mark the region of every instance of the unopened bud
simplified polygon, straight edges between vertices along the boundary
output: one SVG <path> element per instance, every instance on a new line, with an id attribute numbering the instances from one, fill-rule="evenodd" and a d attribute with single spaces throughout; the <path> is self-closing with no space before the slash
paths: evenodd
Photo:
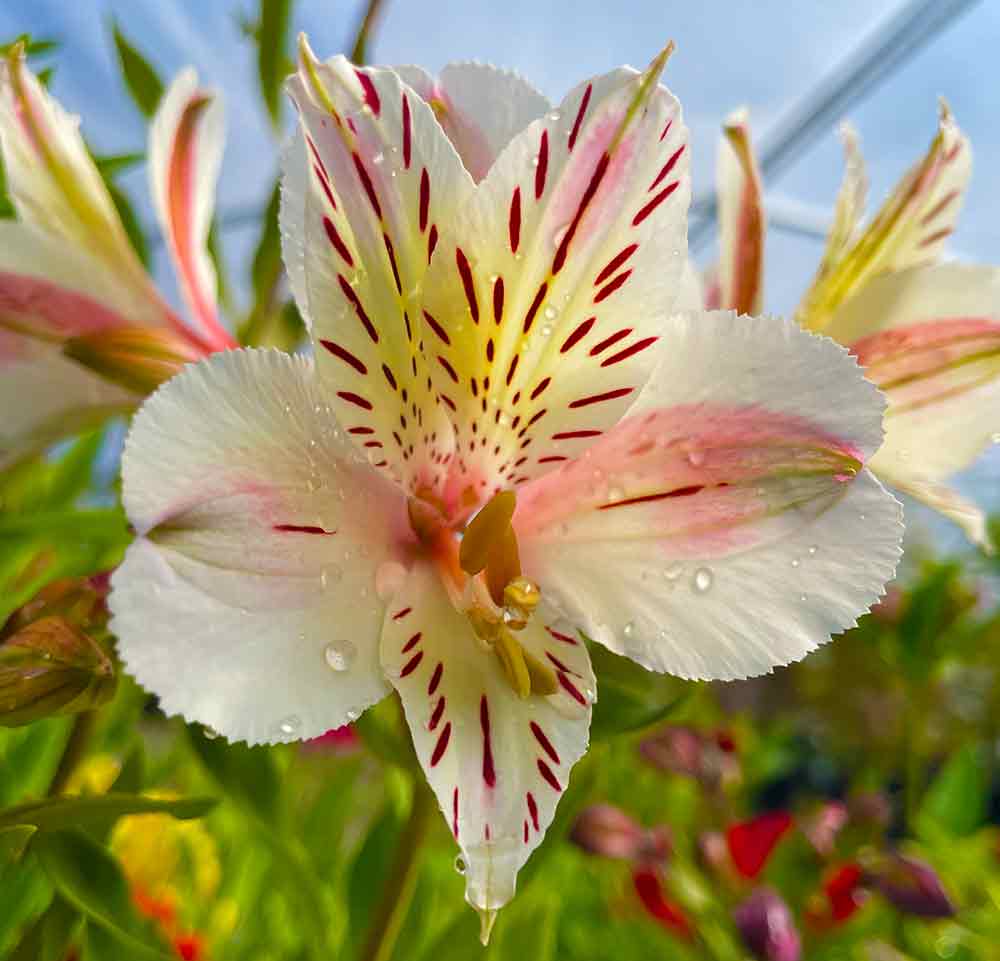
<path id="1" fill-rule="evenodd" d="M 584 809 L 576 820 L 570 836 L 574 843 L 588 853 L 609 858 L 650 861 L 664 860 L 669 856 L 671 848 L 669 833 L 665 827 L 646 829 L 619 808 L 606 804 L 597 804 Z"/>
<path id="2" fill-rule="evenodd" d="M 139 327 L 122 327 L 72 338 L 64 344 L 62 353 L 112 382 L 143 395 L 150 393 L 181 370 L 184 365 L 201 357 L 201 352 L 179 334 L 167 329 Z"/>
<path id="3" fill-rule="evenodd" d="M 891 855 L 874 875 L 874 884 L 878 891 L 902 913 L 928 918 L 946 918 L 955 915 L 955 908 L 943 887 L 935 870 L 925 862 L 901 855 Z"/>
<path id="4" fill-rule="evenodd" d="M 115 676 L 111 661 L 97 643 L 80 629 L 62 617 L 51 615 L 34 621 L 10 636 L 0 647 L 0 726 L 19 726 L 53 715 L 76 713 L 94 708 L 109 700 L 115 689 Z"/>
<path id="5" fill-rule="evenodd" d="M 772 890 L 764 888 L 755 892 L 734 910 L 734 920 L 744 943 L 754 956 L 762 961 L 798 961 L 801 956 L 801 942 L 790 911 L 784 900 Z"/>

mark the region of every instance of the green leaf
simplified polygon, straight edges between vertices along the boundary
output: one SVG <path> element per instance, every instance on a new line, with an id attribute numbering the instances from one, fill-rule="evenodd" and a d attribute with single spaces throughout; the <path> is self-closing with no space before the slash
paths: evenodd
<path id="1" fill-rule="evenodd" d="M 164 813 L 181 820 L 200 818 L 209 812 L 218 802 L 213 798 L 161 799 L 139 795 L 105 794 L 106 795 L 60 797 L 18 805 L 0 811 L 0 828 L 16 825 L 31 825 L 43 832 L 59 831 L 70 828 L 84 828 L 90 830 L 103 830 L 123 816 L 137 814 Z"/>
<path id="2" fill-rule="evenodd" d="M 216 273 L 217 289 L 217 300 L 225 312 L 231 309 L 232 301 L 232 292 L 229 280 L 227 266 L 222 248 L 218 218 L 214 217 L 211 223 L 207 239 L 207 249 Z"/>
<path id="3" fill-rule="evenodd" d="M 417 771 L 417 764 L 409 734 L 402 717 L 398 700 L 393 696 L 384 699 L 376 705 L 367 709 L 353 724 L 355 731 L 370 751 L 382 761 L 407 770 Z"/>
<path id="4" fill-rule="evenodd" d="M 258 73 L 261 94 L 272 122 L 276 129 L 280 129 L 281 122 L 282 90 L 284 79 L 291 70 L 288 53 L 291 17 L 291 0 L 261 0 L 259 19 L 256 30 Z"/>
<path id="5" fill-rule="evenodd" d="M 534 961 L 549 961 L 555 957 L 558 911 L 558 899 L 553 892 L 547 892 L 532 898 L 516 899 L 500 914 L 497 925 L 486 955 L 489 959 L 530 959 Z"/>
<path id="6" fill-rule="evenodd" d="M 93 155 L 94 162 L 102 176 L 105 180 L 116 177 L 133 169 L 145 161 L 145 154 L 136 152 L 122 154 L 102 155 Z"/>
<path id="7" fill-rule="evenodd" d="M 170 958 L 168 954 L 158 946 L 136 917 L 132 907 L 128 884 L 118 864 L 106 848 L 79 831 L 60 831 L 40 835 L 33 844 L 33 849 L 40 863 L 61 896 L 91 921 L 128 946 L 135 956 L 142 958 Z"/>
<path id="8" fill-rule="evenodd" d="M 589 647 L 594 672 L 598 679 L 598 699 L 594 706 L 591 727 L 592 739 L 598 739 L 640 730 L 663 721 L 678 709 L 696 690 L 695 684 L 648 671 L 632 661 L 611 652 L 602 645 L 590 642 Z"/>
<path id="9" fill-rule="evenodd" d="M 351 866 L 348 883 L 349 937 L 355 948 L 347 954 L 353 955 L 366 936 L 384 884 L 391 871 L 400 837 L 401 824 L 396 810 L 390 804 L 381 814 L 369 830 Z"/>
<path id="10" fill-rule="evenodd" d="M 145 58 L 124 35 L 118 25 L 113 23 L 113 37 L 124 81 L 127 89 L 139 109 L 147 118 L 152 117 L 163 94 L 164 86 L 157 73 Z"/>
<path id="11" fill-rule="evenodd" d="M 271 826 L 277 826 L 282 819 L 281 779 L 273 754 L 265 747 L 248 747 L 243 744 L 230 744 L 220 737 L 208 737 L 199 725 L 187 725 L 188 741 L 208 773 L 233 801 Z"/>
<path id="12" fill-rule="evenodd" d="M 32 825 L 14 825 L 0 828 L 0 862 L 15 862 L 19 860 L 31 838 L 38 829 Z"/>
<path id="13" fill-rule="evenodd" d="M 960 837 L 971 834 L 982 825 L 986 817 L 988 800 L 988 784 L 984 754 L 979 745 L 968 744 L 953 754 L 934 780 L 923 798 L 917 817 L 917 825 L 921 833 L 932 834 L 935 828 L 943 829 L 953 836 Z"/>

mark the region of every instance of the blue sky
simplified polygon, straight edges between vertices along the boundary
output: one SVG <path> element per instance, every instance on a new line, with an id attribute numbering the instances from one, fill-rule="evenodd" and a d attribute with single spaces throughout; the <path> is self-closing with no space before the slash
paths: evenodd
<path id="1" fill-rule="evenodd" d="M 753 0 L 709 0 L 683 4 L 660 0 L 420 0 L 386 0 L 386 14 L 370 51 L 373 62 L 415 62 L 433 69 L 455 59 L 478 59 L 519 70 L 554 101 L 584 77 L 624 63 L 643 65 L 672 37 L 678 46 L 664 79 L 681 100 L 692 135 L 696 193 L 713 185 L 716 136 L 721 119 L 735 106 L 748 105 L 755 130 L 761 133 L 865 36 L 901 6 L 901 0 Z M 142 149 L 145 126 L 122 88 L 109 38 L 112 16 L 166 78 L 188 63 L 195 65 L 204 81 L 223 90 L 226 98 L 229 136 L 219 195 L 220 212 L 259 207 L 266 201 L 276 170 L 278 145 L 256 97 L 254 51 L 238 27 L 239 15 L 252 16 L 255 0 L 8 0 L 0 8 L 0 39 L 25 31 L 62 40 L 53 90 L 69 109 L 82 115 L 87 138 L 103 153 Z M 973 142 L 976 158 L 973 182 L 950 253 L 963 259 L 1000 263 L 1000 75 L 995 42 L 1000 33 L 1000 3 L 985 0 L 963 15 L 847 116 L 859 129 L 869 166 L 872 201 L 878 201 L 925 148 L 935 129 L 938 96 L 945 96 Z M 841 148 L 832 130 L 767 187 L 775 206 L 803 207 L 821 221 L 833 203 L 841 172 Z M 768 310 L 787 311 L 793 306 L 817 263 L 819 242 L 773 231 L 768 246 Z M 295 29 L 306 29 L 317 52 L 325 56 L 345 49 L 361 4 L 327 0 L 296 0 Z M 245 273 L 254 230 L 234 228 L 223 239 L 237 278 Z M 970 482 L 1000 508 L 997 452 L 971 471 Z M 144 175 L 136 172 L 125 182 L 149 221 Z"/>

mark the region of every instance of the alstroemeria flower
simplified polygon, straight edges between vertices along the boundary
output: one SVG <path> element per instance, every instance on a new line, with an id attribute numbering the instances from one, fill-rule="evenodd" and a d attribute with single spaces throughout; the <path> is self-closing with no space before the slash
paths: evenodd
<path id="1" fill-rule="evenodd" d="M 304 44 L 298 72 L 288 85 L 300 113 L 303 143 L 288 152 L 282 222 L 292 284 L 315 339 L 315 360 L 256 350 L 225 352 L 188 368 L 149 399 L 135 419 L 123 459 L 125 508 L 139 535 L 114 579 L 113 624 L 126 664 L 168 711 L 208 725 L 231 739 L 264 744 L 313 737 L 352 719 L 394 687 L 402 699 L 416 751 L 463 855 L 468 900 L 488 923 L 514 892 L 516 874 L 543 837 L 575 761 L 585 752 L 596 683 L 581 632 L 654 670 L 701 678 L 740 678 L 801 657 L 849 624 L 876 599 L 896 565 L 901 531 L 898 506 L 862 466 L 881 441 L 882 402 L 845 350 L 788 322 L 718 313 L 672 314 L 684 263 L 689 178 L 687 136 L 675 98 L 657 83 L 665 55 L 643 73 L 624 68 L 582 83 L 552 112 L 514 76 L 478 64 L 449 68 L 425 99 L 392 69 L 356 68 L 340 56 L 320 64 Z"/>
<path id="2" fill-rule="evenodd" d="M 20 50 L 0 64 L 0 149 L 17 221 L 0 221 L 0 407 L 5 413 L 0 429 L 0 465 L 74 430 L 136 406 L 142 395 L 188 361 L 236 344 L 217 318 L 215 273 L 205 247 L 223 141 L 222 106 L 216 95 L 199 87 L 193 70 L 181 72 L 166 93 L 151 126 L 148 149 L 150 180 L 155 206 L 191 315 L 183 322 L 159 293 L 132 248 L 111 197 L 78 131 L 78 119 L 66 113 L 25 66 Z"/>
<path id="3" fill-rule="evenodd" d="M 869 467 L 885 482 L 927 504 L 961 526 L 971 541 L 990 547 L 983 512 L 942 482 L 971 463 L 1000 432 L 1000 268 L 937 262 L 956 221 L 971 169 L 971 149 L 946 107 L 942 108 L 939 130 L 926 155 L 904 177 L 867 226 L 860 230 L 867 184 L 855 133 L 844 128 L 847 166 L 824 256 L 817 274 L 797 313 L 802 326 L 845 343 L 887 397 L 886 439 Z M 721 262 L 731 268 L 717 306 L 749 309 L 742 293 L 761 290 L 764 235 L 761 191 L 745 123 L 721 145 L 719 176 Z"/>

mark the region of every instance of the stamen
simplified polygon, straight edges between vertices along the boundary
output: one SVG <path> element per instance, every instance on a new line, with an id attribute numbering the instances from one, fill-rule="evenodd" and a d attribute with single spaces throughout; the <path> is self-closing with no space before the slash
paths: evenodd
<path id="1" fill-rule="evenodd" d="M 516 498 L 513 491 L 500 491 L 486 504 L 466 527 L 460 547 L 459 559 L 462 570 L 471 575 L 479 574 L 486 567 L 494 547 L 498 541 L 504 538 L 510 527 L 516 504 Z"/>

